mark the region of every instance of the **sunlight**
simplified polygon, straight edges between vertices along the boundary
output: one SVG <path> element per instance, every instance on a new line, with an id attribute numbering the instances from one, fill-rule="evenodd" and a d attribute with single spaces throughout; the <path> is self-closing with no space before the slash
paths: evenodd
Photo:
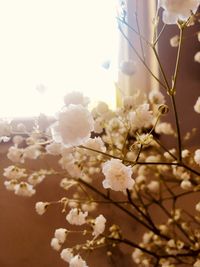
<path id="1" fill-rule="evenodd" d="M 75 90 L 81 91 L 92 99 L 92 101 L 104 100 L 114 107 L 115 101 L 114 77 L 111 70 L 107 71 L 100 66 L 106 60 L 116 60 L 117 42 L 117 30 L 115 18 L 115 5 L 114 1 L 100 0 L 87 0 L 81 1 L 75 0 L 71 1 L 67 0 L 0 0 L 0 32 L 1 36 L 0 51 L 0 71 L 1 75 L 0 82 L 1 97 L 0 106 L 0 117 L 30 116 L 37 115 L 41 112 L 48 114 L 53 114 L 58 107 L 63 105 L 62 99 L 63 95 L 70 91 Z"/>

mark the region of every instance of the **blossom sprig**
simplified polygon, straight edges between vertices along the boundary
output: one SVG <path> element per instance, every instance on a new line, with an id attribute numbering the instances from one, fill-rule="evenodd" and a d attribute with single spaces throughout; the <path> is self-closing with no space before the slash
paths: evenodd
<path id="1" fill-rule="evenodd" d="M 15 130 L 10 122 L 0 121 L 0 139 L 12 142 L 7 154 L 8 158 L 12 163 L 4 169 L 5 187 L 16 194 L 29 197 L 36 193 L 36 187 L 49 175 L 56 177 L 58 184 L 63 190 L 63 196 L 57 201 L 38 201 L 35 206 L 36 212 L 40 215 L 44 215 L 52 205 L 59 205 L 61 212 L 66 219 L 64 226 L 55 230 L 51 242 L 52 248 L 60 252 L 61 259 L 68 263 L 70 267 L 87 267 L 86 253 L 105 247 L 110 255 L 110 246 L 114 250 L 115 246 L 127 245 L 133 250 L 132 257 L 136 265 L 144 267 L 163 267 L 184 265 L 198 267 L 200 262 L 200 203 L 196 200 L 193 210 L 183 205 L 183 199 L 200 191 L 200 149 L 187 147 L 181 131 L 178 111 L 176 104 L 176 91 L 179 90 L 178 81 L 182 43 L 184 39 L 185 28 L 191 26 L 193 20 L 199 4 L 197 0 L 185 1 L 162 0 L 158 6 L 163 8 L 163 22 L 169 24 L 177 24 L 179 28 L 179 36 L 172 40 L 172 45 L 177 47 L 177 54 L 175 66 L 172 75 L 168 77 L 162 64 L 157 49 L 157 44 L 166 26 L 157 34 L 158 18 L 154 19 L 153 26 L 154 36 L 153 40 L 146 40 L 137 24 L 137 29 L 128 24 L 123 8 L 123 16 L 118 18 L 120 31 L 128 42 L 138 58 L 152 77 L 156 80 L 164 91 L 152 89 L 148 94 L 138 90 L 132 95 L 123 97 L 122 106 L 112 111 L 106 103 L 101 102 L 91 111 L 88 106 L 89 99 L 81 93 L 75 91 L 64 96 L 64 105 L 57 114 L 47 129 L 41 129 L 37 121 L 32 130 L 28 131 L 21 123 Z M 102 206 L 116 209 L 125 215 L 135 224 L 142 225 L 142 235 L 139 242 L 136 242 L 133 235 L 127 236 L 122 225 L 115 225 L 115 217 L 103 216 Z M 148 65 L 143 52 L 144 43 L 152 49 L 162 77 L 158 77 Z M 35 170 L 29 170 L 30 162 L 47 162 L 49 158 L 54 158 L 54 169 L 47 168 Z M 126 26 L 139 37 L 142 52 L 138 51 L 123 31 Z M 69 244 L 67 237 L 72 234 L 79 234 L 81 241 L 76 244 Z M 175 126 L 167 121 L 168 110 L 173 110 Z M 168 142 L 163 141 L 162 136 L 175 140 L 175 145 L 170 147 Z M 200 102 L 199 97 L 194 105 L 194 111 L 200 114 Z M 125 73 L 130 75 L 134 73 L 126 68 Z M 167 106 L 166 97 L 170 99 L 171 105 Z M 155 218 L 154 211 L 159 212 L 159 218 Z M 191 133 L 185 139 L 193 138 Z"/>

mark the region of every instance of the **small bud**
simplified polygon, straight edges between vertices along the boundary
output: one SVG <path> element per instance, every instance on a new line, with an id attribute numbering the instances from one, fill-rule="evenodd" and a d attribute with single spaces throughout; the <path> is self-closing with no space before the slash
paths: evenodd
<path id="1" fill-rule="evenodd" d="M 167 105 L 163 104 L 162 104 L 158 107 L 158 111 L 163 115 L 167 114 L 169 111 L 169 107 Z"/>

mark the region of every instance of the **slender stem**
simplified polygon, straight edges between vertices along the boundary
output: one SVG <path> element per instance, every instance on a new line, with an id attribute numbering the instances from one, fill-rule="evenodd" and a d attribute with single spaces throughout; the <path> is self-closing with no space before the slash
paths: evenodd
<path id="1" fill-rule="evenodd" d="M 123 20 L 119 18 L 117 18 L 118 21 L 125 25 L 137 35 L 148 45 L 151 46 L 151 44 L 143 35 L 133 28 L 130 24 Z"/>
<path id="2" fill-rule="evenodd" d="M 176 156 L 169 151 L 158 139 L 154 136 L 154 141 L 165 151 L 175 160 L 177 160 Z"/>
<path id="3" fill-rule="evenodd" d="M 119 29 L 124 38 L 126 39 L 128 43 L 131 48 L 135 53 L 139 59 L 143 64 L 148 71 L 151 75 L 160 85 L 166 89 L 166 86 L 162 83 L 163 82 L 158 79 L 160 78 L 157 78 L 155 74 L 154 74 L 146 63 L 142 58 L 136 49 L 125 34 L 121 28 L 119 26 Z"/>
<path id="4" fill-rule="evenodd" d="M 169 91 L 170 88 L 166 75 L 161 62 L 159 57 L 155 46 L 153 45 L 152 47 L 153 51 L 158 63 L 159 67 L 160 70 L 165 83 L 165 85 L 168 91 Z"/>
<path id="5" fill-rule="evenodd" d="M 139 39 L 140 43 L 141 51 L 143 59 L 145 62 L 145 58 L 144 47 L 143 46 L 141 34 L 140 27 L 138 19 L 138 0 L 136 0 L 136 12 L 135 13 L 136 23 L 139 35 Z"/>
<path id="6" fill-rule="evenodd" d="M 147 224 L 143 221 L 138 218 L 138 217 L 128 210 L 118 203 L 114 201 L 106 195 L 98 190 L 98 189 L 94 187 L 90 184 L 86 182 L 81 179 L 78 179 L 78 181 L 84 185 L 97 194 L 103 198 L 110 201 L 110 203 L 117 207 L 124 212 L 129 216 L 138 222 L 145 227 L 151 231 L 155 232 L 154 231 L 154 229 L 153 229 Z"/>
<path id="7" fill-rule="evenodd" d="M 157 46 L 156 45 L 158 42 L 160 38 L 166 27 L 166 24 L 164 24 L 161 30 L 153 44 L 153 46 Z"/>
<path id="8" fill-rule="evenodd" d="M 172 104 L 175 117 L 176 127 L 177 131 L 178 145 L 178 157 L 180 163 L 182 160 L 182 146 L 181 135 L 179 121 L 178 114 L 176 106 L 175 98 L 173 94 L 172 93 L 171 98 Z"/>
<path id="9" fill-rule="evenodd" d="M 184 27 L 181 26 L 179 27 L 180 29 L 179 44 L 178 49 L 176 63 L 175 69 L 172 82 L 172 91 L 176 90 L 176 86 L 178 74 L 180 59 L 182 45 L 183 37 L 183 31 Z"/>
<path id="10" fill-rule="evenodd" d="M 148 216 L 133 202 L 130 191 L 128 189 L 126 190 L 127 192 L 128 199 L 130 203 L 134 208 L 134 210 L 135 208 L 140 215 L 141 213 L 141 216 L 145 218 L 150 224 L 154 230 L 155 233 L 165 238 L 165 239 L 168 238 L 162 235 L 161 234 L 159 230 L 157 229 L 150 216 Z"/>

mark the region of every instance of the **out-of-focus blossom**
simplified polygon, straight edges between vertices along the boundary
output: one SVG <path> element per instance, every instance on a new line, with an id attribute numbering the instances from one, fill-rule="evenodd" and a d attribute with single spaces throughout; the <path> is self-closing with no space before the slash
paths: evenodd
<path id="1" fill-rule="evenodd" d="M 194 108 L 195 112 L 200 113 L 200 98 L 199 96 L 194 106 Z"/>
<path id="2" fill-rule="evenodd" d="M 67 147 L 77 146 L 82 144 L 88 140 L 90 136 L 91 132 L 94 128 L 94 122 L 92 116 L 88 110 L 82 106 L 80 105 L 74 105 L 70 104 L 69 106 L 65 108 L 59 113 L 58 117 L 58 121 L 51 126 L 52 134 L 55 141 L 55 142 L 64 144 Z"/>
<path id="3" fill-rule="evenodd" d="M 78 105 L 87 106 L 89 102 L 89 98 L 88 97 L 84 97 L 84 95 L 80 92 L 74 91 L 69 93 L 64 96 L 64 102 L 66 106 L 69 106 L 71 104 Z"/>
<path id="4" fill-rule="evenodd" d="M 200 1 L 198 0 L 160 0 L 158 5 L 164 9 L 163 14 L 163 22 L 166 24 L 175 24 L 179 21 L 177 20 L 186 21 L 191 15 L 191 11 L 192 13 L 196 13 L 196 12 L 200 3 Z"/>

